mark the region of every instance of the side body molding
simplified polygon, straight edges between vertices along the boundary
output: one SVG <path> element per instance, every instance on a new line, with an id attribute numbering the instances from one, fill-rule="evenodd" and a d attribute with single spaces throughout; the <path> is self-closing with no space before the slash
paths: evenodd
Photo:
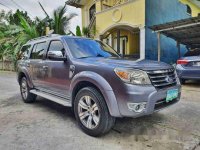
<path id="1" fill-rule="evenodd" d="M 97 87 L 98 87 L 101 92 L 103 95 L 109 110 L 111 116 L 117 117 L 121 117 L 121 115 L 118 106 L 116 98 L 114 93 L 111 87 L 107 81 L 101 76 L 98 74 L 94 72 L 88 71 L 84 71 L 79 73 L 74 76 L 71 82 L 70 89 L 70 93 L 71 93 L 73 93 L 73 90 L 79 82 L 85 81 L 89 82 L 93 84 Z M 71 95 L 71 100 L 73 103 L 72 94 Z"/>

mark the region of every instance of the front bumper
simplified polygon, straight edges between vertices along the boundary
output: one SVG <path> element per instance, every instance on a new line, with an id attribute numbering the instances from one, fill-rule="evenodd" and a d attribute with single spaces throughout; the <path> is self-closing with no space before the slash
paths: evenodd
<path id="1" fill-rule="evenodd" d="M 122 117 L 131 117 L 136 118 L 142 116 L 153 114 L 155 112 L 168 107 L 176 103 L 180 100 L 181 92 L 181 85 L 178 84 L 178 85 L 163 89 L 158 90 L 153 86 L 147 86 L 129 85 L 127 83 L 126 88 L 126 92 L 122 95 L 117 97 L 119 110 L 121 114 Z M 127 104 L 130 103 L 143 103 L 141 102 L 146 102 L 146 109 L 140 113 L 137 113 L 129 109 Z M 167 95 L 167 91 L 171 89 L 178 89 L 179 93 L 177 98 L 167 104 L 165 101 Z"/>

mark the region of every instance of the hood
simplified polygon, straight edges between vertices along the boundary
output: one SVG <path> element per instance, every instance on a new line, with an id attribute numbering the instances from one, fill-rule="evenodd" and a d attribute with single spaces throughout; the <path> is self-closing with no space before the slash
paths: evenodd
<path id="1" fill-rule="evenodd" d="M 162 62 L 153 61 L 149 60 L 135 60 L 131 59 L 117 58 L 101 58 L 103 57 L 96 58 L 98 57 L 92 58 L 92 57 L 90 58 L 84 58 L 84 62 L 85 61 L 91 64 L 91 63 L 97 65 L 104 65 L 110 67 L 117 68 L 115 67 L 120 67 L 134 69 L 139 69 L 148 71 L 149 70 L 156 70 L 169 69 L 174 68 L 170 65 Z"/>

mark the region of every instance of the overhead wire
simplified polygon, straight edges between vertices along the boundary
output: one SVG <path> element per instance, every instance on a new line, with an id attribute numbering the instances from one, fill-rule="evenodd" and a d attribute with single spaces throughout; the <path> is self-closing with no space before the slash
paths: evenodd
<path id="1" fill-rule="evenodd" d="M 9 0 L 11 1 L 19 8 L 23 10 L 29 14 L 30 16 L 35 17 L 27 11 L 15 1 L 13 0 Z"/>

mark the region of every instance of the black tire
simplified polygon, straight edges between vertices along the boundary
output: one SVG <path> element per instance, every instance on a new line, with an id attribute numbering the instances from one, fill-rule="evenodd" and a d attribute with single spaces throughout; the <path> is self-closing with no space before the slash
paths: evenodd
<path id="1" fill-rule="evenodd" d="M 182 85 L 186 83 L 186 80 L 184 79 L 180 79 L 180 81 Z"/>
<path id="2" fill-rule="evenodd" d="M 111 116 L 108 109 L 105 101 L 103 97 L 95 88 L 91 87 L 88 87 L 81 89 L 77 94 L 74 101 L 74 111 L 76 119 L 80 128 L 87 134 L 94 137 L 98 137 L 103 135 L 110 131 L 113 126 L 114 126 L 115 122 L 115 118 Z M 82 100 L 83 102 L 84 97 L 88 97 L 88 96 L 90 97 L 92 102 L 90 104 L 91 107 L 95 105 L 94 104 L 95 102 L 98 110 L 98 118 L 99 116 L 98 125 L 92 129 L 85 126 L 83 122 L 83 118 L 82 121 L 79 116 L 80 112 L 80 108 L 82 109 L 79 104 L 81 101 Z M 95 118 L 94 120 L 92 116 L 91 123 L 93 120 L 93 124 L 95 124 Z M 90 119 L 86 119 L 88 124 L 88 120 Z M 83 113 L 87 112 L 89 111 L 86 111 Z M 94 117 L 96 115 L 95 113 Z M 93 105 L 92 103 L 93 101 Z M 91 109 L 90 110 L 91 112 Z M 88 117 L 89 118 L 89 115 Z"/>
<path id="3" fill-rule="evenodd" d="M 22 98 L 25 103 L 31 103 L 35 102 L 37 96 L 34 94 L 30 93 L 30 89 L 31 89 L 28 84 L 27 81 L 26 77 L 23 77 L 20 81 L 20 90 Z M 28 88 L 26 89 L 27 91 L 26 96 L 25 93 L 25 89 L 23 88 Z"/>

